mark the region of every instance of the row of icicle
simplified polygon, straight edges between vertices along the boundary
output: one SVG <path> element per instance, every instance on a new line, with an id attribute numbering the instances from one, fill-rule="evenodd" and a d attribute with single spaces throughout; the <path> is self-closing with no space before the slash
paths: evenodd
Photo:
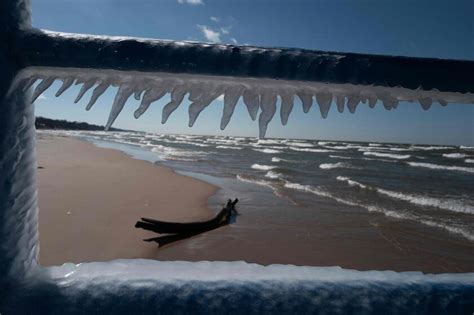
<path id="1" fill-rule="evenodd" d="M 141 100 L 139 107 L 134 113 L 135 118 L 139 118 L 149 107 L 152 103 L 158 100 L 170 92 L 170 100 L 162 109 L 162 124 L 166 123 L 171 113 L 175 111 L 184 99 L 185 95 L 189 92 L 189 127 L 193 126 L 201 111 L 221 95 L 224 95 L 224 107 L 220 127 L 223 131 L 229 122 L 239 98 L 242 97 L 252 120 L 256 120 L 259 108 L 261 109 L 259 120 L 259 137 L 264 138 L 267 126 L 272 119 L 276 111 L 277 97 L 281 98 L 280 115 L 282 124 L 286 125 L 289 116 L 293 108 L 295 95 L 301 100 L 304 113 L 308 112 L 313 103 L 313 95 L 319 105 L 322 117 L 326 118 L 333 100 L 335 101 L 338 111 L 342 113 L 346 104 L 349 112 L 354 113 L 359 103 L 368 103 L 369 107 L 373 108 L 377 101 L 377 96 L 347 95 L 334 95 L 327 91 L 316 92 L 306 89 L 270 89 L 253 89 L 241 84 L 237 83 L 231 85 L 214 82 L 199 83 L 199 81 L 187 82 L 163 79 L 155 80 L 120 83 L 112 107 L 105 129 L 108 130 L 122 110 L 126 102 L 133 93 L 135 100 Z M 108 80 L 100 78 L 77 79 L 73 77 L 60 78 L 62 84 L 54 96 L 58 97 L 74 84 L 83 84 L 74 102 L 79 102 L 85 93 L 95 86 L 85 110 L 90 110 L 100 96 L 112 85 L 117 85 Z M 31 102 L 33 103 L 39 96 L 51 86 L 57 77 L 51 76 L 42 77 L 34 75 L 23 80 L 20 87 L 26 92 L 37 80 L 41 80 L 34 90 Z M 388 110 L 397 108 L 399 100 L 392 97 L 382 99 L 383 106 Z M 428 110 L 432 104 L 432 99 L 428 97 L 418 99 L 423 109 Z M 448 105 L 444 100 L 438 100 L 441 105 Z"/>

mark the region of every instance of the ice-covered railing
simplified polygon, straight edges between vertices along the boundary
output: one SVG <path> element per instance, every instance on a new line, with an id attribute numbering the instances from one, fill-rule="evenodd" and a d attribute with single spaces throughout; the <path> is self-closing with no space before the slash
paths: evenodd
<path id="1" fill-rule="evenodd" d="M 211 262 L 187 263 L 124 260 L 107 263 L 90 263 L 52 268 L 39 268 L 37 261 L 39 247 L 38 238 L 34 112 L 31 102 L 57 79 L 64 80 L 61 92 L 73 84 L 83 84 L 78 99 L 89 89 L 94 89 L 89 108 L 109 85 L 120 87 L 108 122 L 110 126 L 132 93 L 143 102 L 134 114 L 139 116 L 164 93 L 171 93 L 171 102 L 165 106 L 164 121 L 188 91 L 191 98 L 190 124 L 194 123 L 200 111 L 222 93 L 226 97 L 221 128 L 226 126 L 238 98 L 242 96 L 253 120 L 260 113 L 261 137 L 276 110 L 276 99 L 281 98 L 281 117 L 283 123 L 287 120 L 294 98 L 300 98 L 306 112 L 316 99 L 325 117 L 332 100 L 342 111 L 344 103 L 353 112 L 358 103 L 366 101 L 372 107 L 378 99 L 388 108 L 394 108 L 400 100 L 419 101 L 426 109 L 434 101 L 440 102 L 473 103 L 474 83 L 474 62 L 336 53 L 290 49 L 275 49 L 126 38 L 118 38 L 45 32 L 31 29 L 30 0 L 0 0 L 0 314 L 43 313 L 115 313 L 244 313 L 375 313 L 472 313 L 474 306 L 474 274 L 423 275 L 419 273 L 362 272 L 331 268 L 313 268 L 290 266 L 259 266 L 236 262 L 228 263 Z M 30 87 L 39 79 L 33 96 Z"/>
<path id="2" fill-rule="evenodd" d="M 335 103 L 339 112 L 343 112 L 345 105 L 352 114 L 360 103 L 367 103 L 372 109 L 379 99 L 387 110 L 395 109 L 400 101 L 419 102 L 426 111 L 434 101 L 444 106 L 450 103 L 474 103 L 474 62 L 327 52 L 295 49 L 264 48 L 245 46 L 206 44 L 120 37 L 93 36 L 41 31 L 30 31 L 22 34 L 17 40 L 17 46 L 22 52 L 21 62 L 29 67 L 18 77 L 18 87 L 25 90 L 39 80 L 33 95 L 32 102 L 57 79 L 62 80 L 63 84 L 56 94 L 57 97 L 73 84 L 82 84 L 76 103 L 90 89 L 94 88 L 87 109 L 91 107 L 110 85 L 119 87 L 105 128 L 110 127 L 131 95 L 142 102 L 135 112 L 136 119 L 147 110 L 150 105 L 170 92 L 171 101 L 163 107 L 162 123 L 166 122 L 169 116 L 181 103 L 187 93 L 191 103 L 189 110 L 189 127 L 193 126 L 200 112 L 219 96 L 224 94 L 224 108 L 221 121 L 221 130 L 227 126 L 238 100 L 241 96 L 253 121 L 259 112 L 260 137 L 264 137 L 268 125 L 277 110 L 277 100 L 280 99 L 280 122 L 285 125 L 292 110 L 296 97 L 303 103 L 303 112 L 308 112 L 314 101 L 319 105 L 322 117 L 326 118 L 331 105 Z"/>

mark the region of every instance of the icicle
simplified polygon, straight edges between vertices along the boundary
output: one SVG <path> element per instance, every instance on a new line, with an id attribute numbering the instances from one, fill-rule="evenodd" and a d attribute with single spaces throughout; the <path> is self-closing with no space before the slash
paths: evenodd
<path id="1" fill-rule="evenodd" d="M 95 103 L 100 96 L 105 92 L 110 85 L 110 83 L 105 81 L 101 83 L 93 90 L 93 92 L 89 102 L 86 107 L 86 110 L 89 111 Z"/>
<path id="2" fill-rule="evenodd" d="M 32 98 L 31 103 L 34 103 L 37 98 L 46 90 L 51 86 L 55 79 L 54 77 L 46 77 L 48 78 L 44 78 L 37 86 L 33 94 Z"/>
<path id="3" fill-rule="evenodd" d="M 419 99 L 420 104 L 424 111 L 425 110 L 429 110 L 432 104 L 432 99 L 430 97 L 427 97 Z"/>
<path id="4" fill-rule="evenodd" d="M 212 87 L 208 89 L 199 87 L 200 92 L 196 94 L 200 96 L 195 97 L 197 98 L 191 96 L 191 93 L 189 98 L 192 102 L 188 108 L 189 120 L 188 127 L 192 127 L 201 112 L 205 108 L 220 95 L 222 94 L 222 86 L 217 87 Z"/>
<path id="5" fill-rule="evenodd" d="M 31 78 L 27 79 L 23 88 L 24 89 L 22 90 L 26 92 L 38 79 L 38 77 L 36 76 L 32 76 Z"/>
<path id="6" fill-rule="evenodd" d="M 369 96 L 368 99 L 368 104 L 370 108 L 374 108 L 376 104 L 377 100 L 377 98 L 373 96 Z"/>
<path id="7" fill-rule="evenodd" d="M 152 102 L 158 101 L 160 99 L 169 91 L 165 89 L 164 89 L 161 84 L 158 86 L 156 86 L 146 90 L 143 96 L 141 103 L 139 107 L 134 113 L 134 117 L 137 119 L 144 113 L 147 111 Z"/>
<path id="8" fill-rule="evenodd" d="M 336 101 L 337 109 L 339 113 L 343 113 L 344 110 L 345 98 L 343 95 L 336 95 Z"/>
<path id="9" fill-rule="evenodd" d="M 353 95 L 352 95 L 348 97 L 347 106 L 348 108 L 350 113 L 354 114 L 358 105 L 360 101 L 360 100 L 359 96 Z"/>
<path id="10" fill-rule="evenodd" d="M 238 86 L 236 87 L 232 87 L 227 89 L 224 96 L 224 105 L 223 112 L 221 120 L 220 129 L 224 130 L 228 124 L 234 112 L 236 104 L 237 104 L 238 100 L 242 94 L 243 88 L 242 86 Z"/>
<path id="11" fill-rule="evenodd" d="M 294 104 L 294 95 L 289 93 L 280 93 L 281 101 L 280 112 L 280 116 L 282 125 L 286 125 L 290 114 L 293 108 Z"/>
<path id="12" fill-rule="evenodd" d="M 328 92 L 324 91 L 326 92 L 317 93 L 316 95 L 316 99 L 319 105 L 320 109 L 321 115 L 324 119 L 327 118 L 328 111 L 329 111 L 332 99 L 332 94 Z"/>
<path id="13" fill-rule="evenodd" d="M 313 102 L 313 98 L 311 94 L 303 91 L 299 92 L 297 92 L 297 96 L 301 99 L 303 110 L 304 113 L 308 113 L 311 107 Z"/>
<path id="14" fill-rule="evenodd" d="M 259 137 L 264 139 L 268 124 L 273 117 L 276 111 L 276 103 L 277 99 L 276 95 L 270 92 L 264 92 L 261 97 L 261 102 L 260 106 L 261 108 L 261 112 L 259 118 Z"/>
<path id="15" fill-rule="evenodd" d="M 90 80 L 85 81 L 81 88 L 81 89 L 78 94 L 75 100 L 74 99 L 74 103 L 78 103 L 84 94 L 95 84 L 97 80 L 94 78 L 92 79 L 88 79 Z"/>
<path id="16" fill-rule="evenodd" d="M 386 110 L 390 110 L 394 108 L 398 105 L 398 100 L 394 98 L 390 97 L 383 99 L 383 106 L 384 106 Z"/>
<path id="17" fill-rule="evenodd" d="M 165 124 L 169 117 L 171 113 L 175 111 L 177 107 L 181 104 L 186 93 L 185 85 L 181 84 L 174 87 L 171 93 L 171 101 L 164 106 L 162 112 L 162 124 Z"/>
<path id="18" fill-rule="evenodd" d="M 243 99 L 246 106 L 248 110 L 250 116 L 253 121 L 255 122 L 260 103 L 259 100 L 259 95 L 256 93 L 248 89 L 244 91 L 243 95 Z"/>
<path id="19" fill-rule="evenodd" d="M 125 83 L 125 84 L 120 85 L 114 100 L 105 129 L 108 130 L 112 125 L 122 110 L 126 102 L 133 92 L 133 88 L 134 87 L 129 84 Z"/>
<path id="20" fill-rule="evenodd" d="M 136 101 L 137 99 L 137 101 L 141 99 L 141 95 L 143 91 L 144 90 L 138 90 L 134 92 L 134 97 Z"/>
<path id="21" fill-rule="evenodd" d="M 68 78 L 62 79 L 63 82 L 61 86 L 56 93 L 55 96 L 58 97 L 65 91 L 73 84 L 75 79 L 71 77 L 66 77 Z"/>

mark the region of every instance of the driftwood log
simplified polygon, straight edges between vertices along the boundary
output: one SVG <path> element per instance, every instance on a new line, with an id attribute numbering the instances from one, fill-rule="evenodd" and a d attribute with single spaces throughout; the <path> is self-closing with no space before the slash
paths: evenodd
<path id="1" fill-rule="evenodd" d="M 238 200 L 237 198 L 233 201 L 229 199 L 225 207 L 212 219 L 206 221 L 187 223 L 169 222 L 146 218 L 141 218 L 141 221 L 137 221 L 135 225 L 136 228 L 140 228 L 162 234 L 169 234 L 162 236 L 146 239 L 143 241 L 152 242 L 156 242 L 160 247 L 173 242 L 191 237 L 195 235 L 221 227 L 229 224 L 233 213 L 236 213 L 235 205 L 237 204 Z"/>

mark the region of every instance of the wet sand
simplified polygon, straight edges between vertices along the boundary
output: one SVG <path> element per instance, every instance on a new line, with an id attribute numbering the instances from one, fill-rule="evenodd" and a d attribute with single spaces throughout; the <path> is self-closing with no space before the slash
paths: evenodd
<path id="1" fill-rule="evenodd" d="M 236 223 L 159 249 L 155 244 L 142 242 L 142 238 L 151 237 L 157 234 L 135 229 L 133 225 L 140 216 L 183 222 L 211 218 L 229 196 L 219 191 L 217 187 L 189 177 L 178 175 L 168 168 L 133 159 L 118 151 L 100 148 L 80 140 L 41 134 L 38 144 L 38 160 L 43 169 L 39 169 L 40 235 L 40 260 L 43 265 L 52 265 L 67 262 L 103 261 L 119 258 L 146 258 L 162 260 L 220 260 L 224 261 L 241 260 L 263 264 L 281 263 L 286 264 L 324 266 L 340 266 L 348 269 L 441 272 L 474 272 L 474 244 L 464 239 L 449 236 L 443 231 L 438 232 L 416 223 L 390 219 L 382 215 L 347 206 L 333 208 L 323 200 L 311 207 L 300 207 L 298 213 L 283 212 L 285 200 L 280 198 L 277 208 L 263 200 L 259 204 L 247 198 L 252 189 L 250 184 L 247 192 L 240 191 L 238 208 L 241 213 Z"/>

